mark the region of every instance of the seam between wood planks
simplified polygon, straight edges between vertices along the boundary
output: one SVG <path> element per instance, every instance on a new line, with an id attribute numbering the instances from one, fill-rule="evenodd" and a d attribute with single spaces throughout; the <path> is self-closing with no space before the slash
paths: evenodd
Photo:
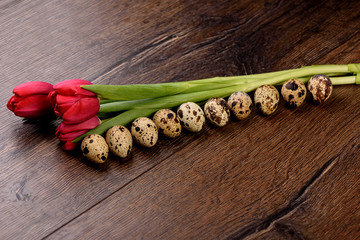
<path id="1" fill-rule="evenodd" d="M 250 236 L 255 233 L 266 230 L 270 226 L 276 221 L 292 212 L 298 207 L 306 200 L 305 195 L 309 188 L 314 184 L 330 170 L 338 161 L 339 155 L 332 158 L 325 163 L 310 179 L 300 190 L 294 199 L 290 201 L 290 203 L 282 209 L 272 214 L 265 218 L 262 222 L 248 226 L 242 229 L 233 235 L 227 239 L 244 239 Z"/>
<path id="2" fill-rule="evenodd" d="M 275 224 L 281 219 L 290 214 L 294 211 L 305 202 L 308 198 L 306 194 L 311 188 L 314 185 L 328 173 L 338 163 L 340 158 L 343 157 L 344 149 L 349 147 L 348 145 L 341 149 L 340 154 L 337 155 L 328 160 L 305 184 L 299 191 L 295 197 L 291 200 L 289 204 L 282 209 L 268 216 L 264 220 L 257 224 L 253 224 L 245 227 L 227 238 L 228 240 L 233 239 L 245 239 L 254 235 L 265 231 Z M 296 239 L 303 239 L 303 237 L 295 231 L 287 226 L 279 224 L 284 231 L 288 230 L 292 230 L 295 235 Z M 354 148 L 356 141 L 360 141 L 360 136 L 356 136 L 351 142 L 352 144 L 350 148 Z"/>

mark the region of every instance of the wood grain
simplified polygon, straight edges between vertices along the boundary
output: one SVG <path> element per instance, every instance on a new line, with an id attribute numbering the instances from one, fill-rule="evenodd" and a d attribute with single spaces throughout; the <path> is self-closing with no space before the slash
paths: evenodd
<path id="1" fill-rule="evenodd" d="M 346 127 L 357 121 L 359 102 L 354 99 L 347 99 L 346 95 L 352 92 L 358 97 L 359 93 L 354 87 L 339 87 L 323 112 L 309 103 L 294 112 L 282 107 L 275 117 L 265 118 L 257 115 L 247 122 L 233 122 L 224 129 L 210 128 L 200 136 L 188 143 L 187 149 L 196 149 L 191 151 L 180 151 L 166 159 L 140 178 L 121 189 L 113 195 L 52 235 L 48 239 L 94 238 L 149 239 L 168 239 L 175 235 L 179 239 L 222 239 L 227 238 L 242 239 L 268 227 L 272 222 L 294 210 L 303 200 L 304 192 L 310 198 L 318 199 L 317 194 L 323 194 L 314 190 L 315 197 L 308 193 L 314 184 L 326 177 L 346 185 L 342 180 L 332 177 L 330 169 L 336 164 L 349 160 L 347 156 L 342 156 L 343 151 L 350 150 L 352 158 L 356 153 L 359 129 Z M 335 112 L 336 104 L 350 104 L 355 108 Z M 352 168 L 353 177 L 358 176 L 359 170 L 356 165 L 346 165 L 346 169 Z M 354 178 L 349 183 L 356 192 L 358 179 Z M 207 145 L 201 144 L 212 136 L 212 143 Z M 349 239 L 359 232 L 347 231 Z M 346 120 L 340 117 L 344 113 L 353 116 Z M 348 228 L 356 228 L 358 223 L 354 221 Z M 350 142 L 341 141 L 343 136 L 347 136 Z M 340 203 L 333 207 L 343 209 Z M 354 199 L 353 207 L 360 202 Z M 102 224 L 101 230 L 96 227 L 98 223 Z M 321 119 L 326 119 L 326 124 L 322 124 Z M 106 209 L 113 209 L 110 215 Z M 350 200 L 356 196 L 349 195 Z M 298 231 L 305 230 L 306 226 Z"/>
<path id="2" fill-rule="evenodd" d="M 246 239 L 360 239 L 360 221 L 359 200 L 357 196 L 360 192 L 359 181 L 359 173 L 360 169 L 358 157 L 360 153 L 359 137 L 356 137 L 346 145 L 339 155 L 330 160 L 321 170 L 316 177 L 302 194 L 298 196 L 291 209 L 282 216 L 271 223 L 265 230 L 253 235 Z"/>
<path id="3" fill-rule="evenodd" d="M 196 134 L 185 132 L 177 139 L 160 138 L 159 144 L 150 150 L 136 146 L 131 157 L 121 160 L 111 156 L 108 163 L 100 167 L 89 164 L 81 158 L 80 152 L 62 152 L 54 135 L 58 120 L 33 122 L 24 121 L 14 116 L 5 106 L 13 88 L 22 82 L 40 80 L 54 83 L 71 78 L 81 78 L 104 84 L 121 84 L 181 81 L 208 77 L 246 74 L 272 71 L 314 64 L 359 62 L 360 7 L 357 1 L 220 1 L 80 1 L 4 1 L 0 2 L 1 42 L 0 72 L 1 98 L 0 154 L 2 166 L 0 172 L 0 239 L 109 239 L 113 238 L 178 239 L 222 239 L 229 238 L 298 239 L 344 238 L 355 239 L 359 234 L 359 179 L 359 167 L 356 161 L 358 153 L 360 94 L 358 86 L 337 86 L 330 100 L 319 107 L 308 102 L 295 111 L 285 108 L 282 103 L 276 114 L 265 118 L 253 112 L 247 121 L 233 121 L 221 130 L 207 124 L 203 132 Z"/>

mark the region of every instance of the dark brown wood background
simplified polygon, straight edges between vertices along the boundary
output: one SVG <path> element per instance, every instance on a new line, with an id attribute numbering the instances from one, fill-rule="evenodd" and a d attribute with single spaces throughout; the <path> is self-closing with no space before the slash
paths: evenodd
<path id="1" fill-rule="evenodd" d="M 58 122 L 25 122 L 5 108 L 14 87 L 23 82 L 39 80 L 55 83 L 72 78 L 82 78 L 100 84 L 156 83 L 274 71 L 315 64 L 343 64 L 360 62 L 360 1 L 249 1 L 147 1 L 143 0 L 105 1 L 90 0 L 32 1 L 1 0 L 0 5 L 0 64 L 1 98 L 0 153 L 1 159 L 0 178 L 0 239 L 343 239 L 360 239 L 360 86 L 351 85 L 334 87 L 333 95 L 324 105 L 316 106 L 308 102 L 296 110 L 287 109 L 282 100 L 278 112 L 268 117 L 259 116 L 255 110 L 246 121 L 233 121 L 221 129 L 207 125 L 202 133 L 183 132 L 179 138 L 171 140 L 162 137 L 153 149 L 135 147 L 130 158 L 120 160 L 112 156 L 104 166 L 96 167 L 83 160 L 79 151 L 71 153 L 62 151 L 54 134 Z"/>

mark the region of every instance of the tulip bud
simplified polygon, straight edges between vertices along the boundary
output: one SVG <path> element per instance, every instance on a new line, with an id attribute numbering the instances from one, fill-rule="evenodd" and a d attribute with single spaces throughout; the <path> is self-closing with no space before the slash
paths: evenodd
<path id="1" fill-rule="evenodd" d="M 93 84 L 87 80 L 77 79 L 71 79 L 59 83 L 54 86 L 54 90 L 48 95 L 54 107 L 54 111 L 56 115 L 62 118 L 64 123 L 69 124 L 75 124 L 83 122 L 96 115 L 100 109 L 100 105 L 99 100 L 96 94 L 80 87 L 83 85 L 88 85 Z"/>
<path id="2" fill-rule="evenodd" d="M 28 82 L 21 84 L 14 88 L 13 92 L 15 95 L 10 98 L 7 104 L 8 109 L 14 112 L 16 116 L 33 119 L 40 118 L 52 114 L 52 107 L 49 100 L 47 96 L 53 90 L 53 86 L 48 83 L 40 81 L 34 81 L 32 82 Z"/>
<path id="3" fill-rule="evenodd" d="M 100 124 L 100 120 L 96 115 L 83 122 L 76 124 L 67 124 L 62 121 L 58 128 L 56 130 L 56 135 L 63 144 L 62 147 L 65 150 L 74 150 L 78 144 L 71 141 L 78 137 L 90 130 L 96 127 Z"/>

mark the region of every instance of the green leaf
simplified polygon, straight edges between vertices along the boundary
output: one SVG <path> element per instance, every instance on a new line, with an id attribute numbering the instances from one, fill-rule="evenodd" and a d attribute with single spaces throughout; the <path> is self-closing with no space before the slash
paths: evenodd
<path id="1" fill-rule="evenodd" d="M 110 102 L 114 100 L 133 100 L 155 98 L 172 95 L 179 94 L 210 90 L 248 83 L 261 80 L 265 78 L 274 77 L 285 73 L 289 73 L 297 69 L 286 70 L 267 73 L 237 76 L 223 77 L 216 77 L 204 79 L 180 82 L 176 82 L 152 84 L 115 85 L 85 85 L 81 87 L 97 94 L 101 100 L 102 103 Z M 307 69 L 305 67 L 301 69 Z"/>

